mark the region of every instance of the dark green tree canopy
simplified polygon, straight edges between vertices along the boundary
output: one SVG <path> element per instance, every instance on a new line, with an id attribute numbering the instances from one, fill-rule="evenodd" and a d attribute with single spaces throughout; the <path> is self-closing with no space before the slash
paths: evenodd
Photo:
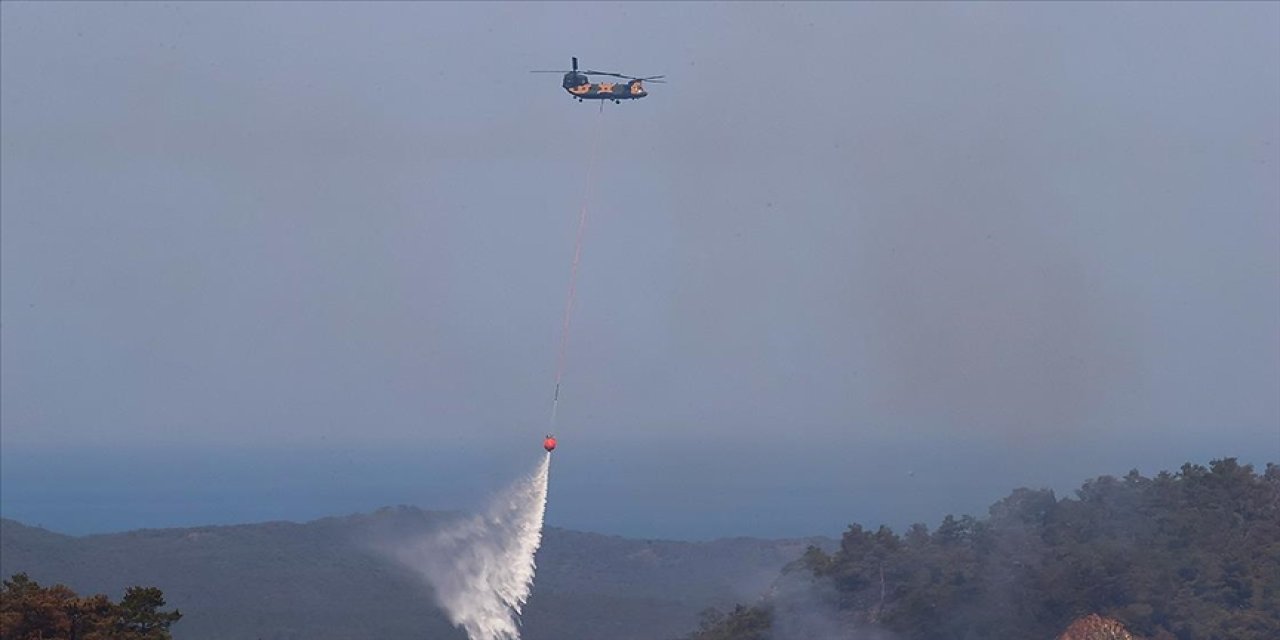
<path id="1" fill-rule="evenodd" d="M 1203 466 L 1188 463 L 1175 473 L 1162 472 L 1150 479 L 1133 470 L 1121 478 L 1105 476 L 1084 482 L 1074 497 L 1059 499 L 1049 490 L 1018 489 L 990 507 L 987 518 L 946 516 L 934 532 L 915 524 L 901 538 L 884 526 L 873 532 L 854 524 L 844 533 L 839 550 L 830 556 L 813 547 L 787 569 L 830 581 L 838 608 L 857 626 L 886 628 L 907 639 L 1054 638 L 1074 620 L 1093 613 L 1115 619 L 1137 635 L 1165 640 L 1265 640 L 1280 638 L 1280 466 L 1268 464 L 1262 474 L 1230 457 Z M 768 623 L 768 602 L 714 620 L 693 638 L 727 640 L 757 636 L 733 632 L 749 620 Z"/>

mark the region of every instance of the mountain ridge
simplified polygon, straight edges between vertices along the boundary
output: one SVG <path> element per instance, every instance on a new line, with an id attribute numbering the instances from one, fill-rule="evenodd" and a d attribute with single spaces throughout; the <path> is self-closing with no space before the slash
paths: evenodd
<path id="1" fill-rule="evenodd" d="M 281 520 L 254 523 L 165 528 L 74 536 L 0 517 L 0 575 L 24 572 L 43 584 L 63 583 L 81 593 L 104 593 L 115 596 L 134 584 L 161 587 L 169 603 L 185 615 L 174 628 L 175 637 L 193 639 L 243 637 L 283 640 L 298 638 L 348 638 L 387 635 L 460 639 L 466 636 L 449 624 L 418 577 L 377 551 L 378 545 L 401 536 L 423 535 L 461 515 L 403 505 L 362 513 L 323 517 L 301 523 Z M 777 576 L 782 566 L 800 556 L 810 545 L 834 550 L 835 540 L 819 537 L 770 540 L 743 536 L 704 541 L 641 539 L 547 527 L 538 556 L 538 577 L 523 619 L 526 640 L 572 637 L 606 637 L 628 640 L 671 638 L 694 629 L 699 611 L 759 596 Z"/>

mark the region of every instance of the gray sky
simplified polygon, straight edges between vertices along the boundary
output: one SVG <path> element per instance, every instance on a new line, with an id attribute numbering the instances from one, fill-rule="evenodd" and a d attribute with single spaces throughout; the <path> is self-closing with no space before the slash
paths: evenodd
<path id="1" fill-rule="evenodd" d="M 564 444 L 552 471 L 551 524 L 639 535 L 836 534 L 845 522 L 935 522 L 947 511 L 979 511 L 1018 484 L 1069 489 L 1093 474 L 1159 470 L 1230 454 L 1255 463 L 1280 460 L 1280 4 L 875 4 L 3 3 L 0 10 L 0 339 L 4 514 L 71 530 L 329 514 L 401 501 L 460 508 L 530 466 L 547 419 L 574 233 L 595 119 L 603 131 L 557 430 Z M 604 108 L 573 102 L 554 77 L 526 70 L 563 68 L 574 54 L 589 68 L 670 76 L 643 101 Z M 170 500 L 215 505 L 193 513 L 117 511 L 110 522 L 57 509 L 93 484 L 123 495 L 155 483 L 173 486 Z M 147 479 L 132 461 L 144 449 L 150 459 L 203 460 Z M 257 512 L 190 497 L 228 485 Z M 285 455 L 284 476 L 252 470 Z M 102 465 L 86 477 L 46 470 Z"/>

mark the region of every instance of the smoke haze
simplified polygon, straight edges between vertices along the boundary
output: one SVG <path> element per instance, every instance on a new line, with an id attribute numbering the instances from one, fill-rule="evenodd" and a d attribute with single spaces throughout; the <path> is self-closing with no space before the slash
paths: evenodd
<path id="1" fill-rule="evenodd" d="M 593 120 L 601 120 L 600 152 L 558 422 L 575 453 L 559 458 L 555 525 L 594 531 L 675 538 L 833 533 L 852 520 L 900 525 L 983 509 L 1014 485 L 1070 490 L 1081 478 L 1135 467 L 1148 473 L 1215 456 L 1241 454 L 1257 464 L 1280 457 L 1280 73 L 1280 3 L 0 3 L 0 274 L 0 489 L 5 515 L 77 532 L 323 515 L 405 502 L 456 510 L 505 485 L 549 399 Z M 556 76 L 527 70 L 565 67 L 575 55 L 586 68 L 668 76 L 645 100 L 604 108 L 571 101 Z M 421 469 L 446 467 L 455 487 L 410 482 Z M 79 508 L 85 477 L 102 490 L 93 510 Z M 215 496 L 155 496 L 180 482 Z M 161 482 L 140 476 L 182 456 Z"/>

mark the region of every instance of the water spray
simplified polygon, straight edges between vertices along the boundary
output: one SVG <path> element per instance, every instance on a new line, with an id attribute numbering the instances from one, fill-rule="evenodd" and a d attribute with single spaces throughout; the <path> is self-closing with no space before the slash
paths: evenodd
<path id="1" fill-rule="evenodd" d="M 520 640 L 519 617 L 530 595 L 536 567 L 535 555 L 540 545 L 547 497 L 551 454 L 549 450 L 532 474 L 519 480 L 495 497 L 485 512 L 454 523 L 415 541 L 400 546 L 392 552 L 397 559 L 420 575 L 433 589 L 437 600 L 452 624 L 463 629 L 470 640 Z"/>

